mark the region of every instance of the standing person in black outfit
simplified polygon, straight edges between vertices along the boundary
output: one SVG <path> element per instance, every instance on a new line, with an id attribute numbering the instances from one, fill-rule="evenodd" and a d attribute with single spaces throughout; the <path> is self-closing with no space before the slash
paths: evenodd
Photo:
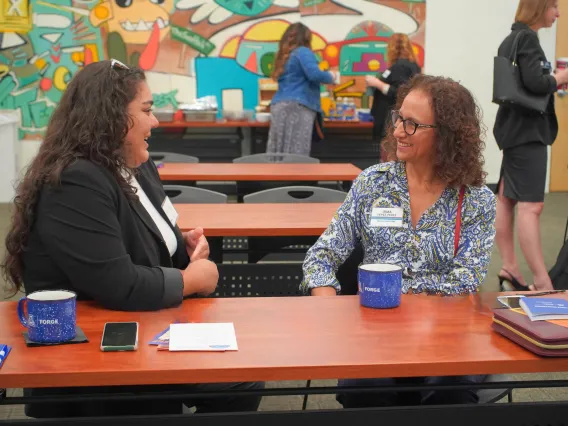
<path id="1" fill-rule="evenodd" d="M 113 60 L 93 63 L 84 67 L 70 82 L 50 120 L 43 143 L 17 189 L 14 204 L 14 213 L 6 240 L 6 257 L 2 265 L 6 277 L 19 291 L 24 284 L 26 293 L 45 290 L 69 290 L 77 293 L 78 300 L 92 300 L 107 309 L 127 311 L 151 311 L 179 306 L 187 295 L 210 295 L 215 290 L 218 279 L 217 265 L 208 260 L 209 247 L 201 228 L 182 234 L 177 224 L 177 213 L 165 193 L 156 168 L 149 157 L 147 140 L 159 123 L 152 112 L 152 94 L 142 71 Z M 182 401 L 145 400 L 139 401 L 100 401 L 86 399 L 80 402 L 28 404 L 26 414 L 32 417 L 74 417 L 181 413 Z M 177 389 L 185 392 L 218 391 L 262 388 L 263 383 L 214 383 L 174 386 L 133 386 L 33 389 L 24 389 L 26 396 L 157 392 Z M 203 397 L 183 401 L 189 408 L 195 406 L 197 412 L 253 411 L 258 408 L 260 397 L 243 395 L 231 397 Z"/>
<path id="2" fill-rule="evenodd" d="M 398 89 L 400 86 L 408 81 L 416 74 L 420 73 L 421 69 L 418 64 L 409 39 L 406 34 L 396 33 L 391 36 L 387 47 L 388 69 L 382 73 L 381 79 L 371 76 L 366 76 L 366 81 L 368 86 L 374 89 L 373 102 L 371 112 L 374 119 L 373 134 L 373 139 L 380 142 L 385 136 L 387 118 L 390 119 L 390 112 L 395 103 Z"/>
<path id="3" fill-rule="evenodd" d="M 558 85 L 568 83 L 568 70 L 560 71 L 554 74 L 541 46 L 537 33 L 538 29 L 551 27 L 559 16 L 558 0 L 520 0 L 511 32 L 501 44 L 498 50 L 498 56 L 510 57 L 515 37 L 519 34 L 517 61 L 524 87 L 531 93 L 544 96 L 551 95 L 545 114 L 524 108 L 505 105 L 499 107 L 493 132 L 500 150 L 504 151 L 497 193 L 496 241 L 502 261 L 502 267 L 498 275 L 501 287 L 505 289 L 526 290 L 528 287 L 520 272 L 514 249 L 514 207 L 518 205 L 517 218 L 518 239 L 524 256 L 533 275 L 533 287 L 540 290 L 551 289 L 552 285 L 542 254 L 539 218 L 543 208 L 545 185 L 547 170 L 547 146 L 552 144 L 557 137 L 558 127 L 554 104 L 554 94 Z"/>

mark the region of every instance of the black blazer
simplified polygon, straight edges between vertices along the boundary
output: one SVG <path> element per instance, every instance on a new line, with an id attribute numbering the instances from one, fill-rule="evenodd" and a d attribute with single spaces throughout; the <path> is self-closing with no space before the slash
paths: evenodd
<path id="1" fill-rule="evenodd" d="M 87 160 L 78 159 L 63 171 L 60 185 L 42 189 L 35 212 L 35 218 L 23 257 L 23 281 L 27 293 L 40 290 L 68 289 L 77 292 L 79 300 L 94 300 L 109 309 L 133 311 L 154 310 L 179 305 L 183 299 L 183 279 L 179 270 L 187 267 L 189 260 L 181 232 L 177 226 L 173 227 L 161 207 L 166 197 L 156 168 L 152 161 L 148 161 L 137 169 L 136 178 L 153 204 L 175 233 L 178 245 L 177 250 L 171 258 L 159 230 L 139 200 L 129 201 L 109 171 Z"/>
<path id="2" fill-rule="evenodd" d="M 396 102 L 397 92 L 399 87 L 410 80 L 416 74 L 420 73 L 421 69 L 417 64 L 406 59 L 400 59 L 392 65 L 388 71 L 385 71 L 380 79 L 391 86 L 385 96 L 380 90 L 376 89 L 374 91 L 373 101 L 371 111 L 374 118 L 373 134 L 373 138 L 380 141 L 384 138 L 386 130 L 386 122 L 390 119 L 389 114 Z"/>
<path id="3" fill-rule="evenodd" d="M 554 95 L 551 95 L 546 112 L 542 114 L 525 108 L 502 105 L 499 106 L 493 131 L 498 145 L 501 150 L 531 142 L 541 142 L 546 145 L 551 145 L 557 137 L 558 129 L 558 124 L 555 112 Z M 547 60 L 536 33 L 523 23 L 515 22 L 512 27 L 512 31 L 501 44 L 498 50 L 498 56 L 510 57 L 514 40 L 519 31 L 524 31 L 519 40 L 517 59 L 523 84 L 527 90 L 535 94 L 553 94 L 557 89 L 556 79 L 551 75 L 551 67 L 547 65 Z"/>

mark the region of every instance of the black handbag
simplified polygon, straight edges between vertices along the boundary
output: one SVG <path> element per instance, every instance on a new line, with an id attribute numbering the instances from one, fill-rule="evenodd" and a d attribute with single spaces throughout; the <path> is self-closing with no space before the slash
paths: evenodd
<path id="1" fill-rule="evenodd" d="M 317 112 L 316 115 L 313 126 L 312 133 L 312 142 L 319 142 L 323 140 L 325 136 L 324 134 L 323 127 L 323 115 L 321 112 Z"/>
<path id="2" fill-rule="evenodd" d="M 517 54 L 519 39 L 524 31 L 519 31 L 513 42 L 512 51 L 510 57 L 495 56 L 494 61 L 493 98 L 493 102 L 500 105 L 510 105 L 517 106 L 543 113 L 546 111 L 551 94 L 543 95 L 537 95 L 532 93 L 526 89 L 522 81 L 520 70 L 517 61 Z"/>

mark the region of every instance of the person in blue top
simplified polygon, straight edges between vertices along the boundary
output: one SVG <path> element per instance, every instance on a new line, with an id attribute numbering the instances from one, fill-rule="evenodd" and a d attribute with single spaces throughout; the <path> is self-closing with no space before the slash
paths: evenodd
<path id="1" fill-rule="evenodd" d="M 449 296 L 465 295 L 477 292 L 487 273 L 495 236 L 496 198 L 484 184 L 483 157 L 484 147 L 480 111 L 471 93 L 457 82 L 441 77 L 418 75 L 399 89 L 397 103 L 392 112 L 385 147 L 389 157 L 395 161 L 378 164 L 363 171 L 354 183 L 347 197 L 336 213 L 327 229 L 308 252 L 303 265 L 304 277 L 302 288 L 313 296 L 334 296 L 343 290 L 335 274 L 359 243 L 363 248 L 363 264 L 384 263 L 397 264 L 404 268 L 402 292 Z M 477 403 L 478 397 L 472 389 L 425 391 L 411 395 L 393 392 L 379 393 L 366 392 L 340 393 L 337 399 L 347 408 L 412 404 Z M 415 377 L 412 381 L 434 385 L 445 383 L 476 383 L 484 380 L 484 376 Z M 340 380 L 338 386 L 369 386 L 399 383 L 401 379 L 371 378 Z M 371 221 L 371 214 L 386 209 L 397 212 L 402 218 L 400 225 L 381 225 Z"/>
<path id="2" fill-rule="evenodd" d="M 289 26 L 281 38 L 272 76 L 273 79 L 278 81 L 278 90 L 271 102 L 271 123 L 267 147 L 267 153 L 288 153 L 304 155 L 310 155 L 313 128 L 317 112 L 321 112 L 320 93 L 320 84 L 334 84 L 335 76 L 332 72 L 321 71 L 316 58 L 311 49 L 312 32 L 303 23 L 296 23 Z"/>

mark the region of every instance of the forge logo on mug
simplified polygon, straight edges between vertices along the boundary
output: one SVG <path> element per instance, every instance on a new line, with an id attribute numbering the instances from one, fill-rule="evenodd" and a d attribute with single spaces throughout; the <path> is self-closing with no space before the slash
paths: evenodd
<path id="1" fill-rule="evenodd" d="M 54 291 L 42 291 L 34 292 L 21 299 L 18 304 L 18 314 L 20 321 L 28 330 L 28 337 L 32 342 L 41 343 L 61 343 L 74 339 L 76 332 L 76 293 L 65 290 L 56 290 Z"/>

